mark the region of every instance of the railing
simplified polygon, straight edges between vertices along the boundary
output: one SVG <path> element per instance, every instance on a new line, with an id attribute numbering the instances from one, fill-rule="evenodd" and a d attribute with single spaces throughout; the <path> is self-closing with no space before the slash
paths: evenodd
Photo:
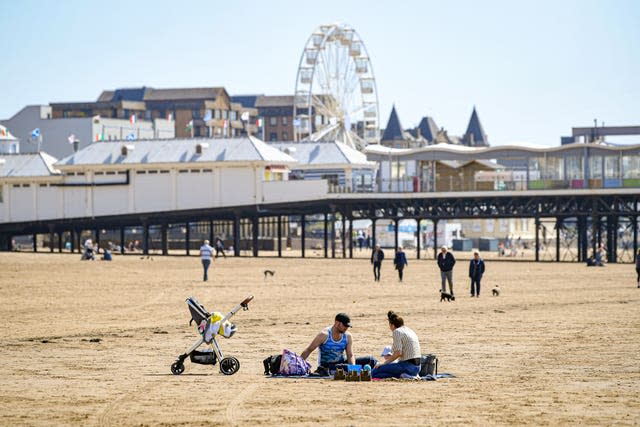
<path id="1" fill-rule="evenodd" d="M 401 179 L 382 179 L 379 183 L 375 183 L 363 188 L 354 184 L 349 186 L 349 190 L 344 189 L 330 188 L 330 192 L 371 192 L 394 193 L 429 192 L 493 191 L 516 191 L 539 190 L 568 189 L 591 189 L 614 188 L 640 188 L 640 179 L 634 178 L 616 179 L 612 178 L 600 179 L 589 179 L 585 186 L 584 180 L 578 179 L 561 180 L 547 179 L 525 180 L 521 179 L 515 180 L 491 181 L 471 181 L 459 179 L 436 181 L 435 186 L 432 181 L 423 181 L 410 177 Z"/>

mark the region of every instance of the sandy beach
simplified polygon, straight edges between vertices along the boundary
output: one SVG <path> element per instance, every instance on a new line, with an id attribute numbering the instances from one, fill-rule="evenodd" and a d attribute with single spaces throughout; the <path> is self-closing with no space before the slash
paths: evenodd
<path id="1" fill-rule="evenodd" d="M 587 268 L 583 264 L 488 261 L 480 299 L 469 297 L 468 261 L 461 260 L 454 270 L 456 302 L 439 302 L 439 275 L 434 261 L 409 259 L 404 283 L 399 283 L 390 260 L 383 263 L 381 283 L 374 282 L 368 259 L 225 258 L 214 262 L 209 282 L 204 282 L 198 257 L 116 256 L 113 262 L 79 260 L 79 254 L 0 253 L 0 317 L 2 328 L 0 360 L 5 369 L 0 381 L 0 425 L 130 425 L 147 426 L 170 425 L 525 425 L 640 425 L 640 294 L 633 264 L 608 265 L 603 268 Z M 332 324 L 334 315 L 343 310 L 352 316 L 355 355 L 376 355 L 392 340 L 385 317 L 388 309 L 396 310 L 420 337 L 423 353 L 435 353 L 439 359 L 439 371 L 454 374 L 456 379 L 433 381 L 398 380 L 350 383 L 318 379 L 274 379 L 263 376 L 262 359 L 285 348 L 300 352 L 320 330 Z M 239 359 L 241 370 L 233 376 L 222 375 L 216 367 L 186 363 L 186 371 L 180 376 L 171 375 L 170 365 L 197 337 L 184 300 L 192 294 L 210 310 L 227 311 L 247 295 L 255 295 L 249 311 L 240 311 L 233 319 L 239 330 L 233 338 L 220 340 L 222 351 Z M 491 297 L 490 289 L 498 283 L 503 291 L 499 297 Z M 275 275 L 264 280 L 263 269 L 275 270 Z"/>

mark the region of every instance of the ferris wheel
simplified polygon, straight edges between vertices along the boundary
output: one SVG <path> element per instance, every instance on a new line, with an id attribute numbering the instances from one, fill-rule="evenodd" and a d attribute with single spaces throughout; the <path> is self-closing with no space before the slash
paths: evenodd
<path id="1" fill-rule="evenodd" d="M 296 79 L 294 103 L 294 140 L 299 141 L 303 140 L 320 141 L 338 141 L 360 150 L 368 144 L 379 143 L 379 119 L 378 96 L 372 65 L 363 41 L 354 29 L 344 24 L 320 25 L 308 39 L 300 58 Z"/>

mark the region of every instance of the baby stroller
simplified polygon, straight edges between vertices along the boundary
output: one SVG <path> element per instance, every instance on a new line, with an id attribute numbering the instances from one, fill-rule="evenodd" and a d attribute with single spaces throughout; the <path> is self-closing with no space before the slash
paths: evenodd
<path id="1" fill-rule="evenodd" d="M 189 308 L 191 315 L 191 319 L 189 323 L 195 322 L 200 338 L 184 353 L 178 356 L 177 360 L 171 365 L 171 372 L 175 375 L 179 375 L 184 372 L 184 361 L 188 356 L 192 363 L 210 365 L 214 365 L 219 361 L 220 371 L 226 375 L 233 375 L 239 370 L 240 364 L 237 358 L 233 357 L 224 357 L 223 353 L 215 337 L 216 335 L 220 335 L 226 338 L 231 338 L 236 331 L 236 326 L 228 320 L 241 309 L 248 310 L 248 304 L 255 297 L 249 296 L 224 316 L 219 312 L 214 312 L 210 313 L 193 297 L 187 298 L 186 302 Z M 197 350 L 201 345 L 206 343 L 212 347 L 206 351 L 199 351 Z"/>

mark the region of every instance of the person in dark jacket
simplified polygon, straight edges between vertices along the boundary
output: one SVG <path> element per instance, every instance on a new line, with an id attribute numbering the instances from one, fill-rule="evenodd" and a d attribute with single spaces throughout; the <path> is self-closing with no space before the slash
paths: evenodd
<path id="1" fill-rule="evenodd" d="M 374 280 L 376 281 L 380 281 L 380 276 L 381 264 L 384 258 L 384 253 L 380 247 L 380 245 L 376 244 L 372 252 L 371 259 L 371 263 L 373 264 Z"/>
<path id="2" fill-rule="evenodd" d="M 403 270 L 406 265 L 408 265 L 406 255 L 403 250 L 402 246 L 399 246 L 397 250 L 395 255 L 394 262 L 395 267 L 398 272 L 400 282 L 404 281 L 403 280 Z"/>
<path id="3" fill-rule="evenodd" d="M 448 248 L 446 246 L 442 246 L 440 252 L 437 257 L 437 263 L 440 269 L 441 273 L 441 291 L 446 293 L 446 282 L 448 282 L 451 295 L 454 295 L 453 289 L 452 272 L 454 266 L 456 262 L 455 258 L 452 253 L 448 252 Z"/>
<path id="4" fill-rule="evenodd" d="M 471 297 L 480 297 L 480 288 L 482 276 L 485 271 L 485 264 L 483 260 L 479 257 L 479 252 L 474 251 L 474 258 L 470 261 L 469 272 L 469 276 L 471 279 Z"/>

